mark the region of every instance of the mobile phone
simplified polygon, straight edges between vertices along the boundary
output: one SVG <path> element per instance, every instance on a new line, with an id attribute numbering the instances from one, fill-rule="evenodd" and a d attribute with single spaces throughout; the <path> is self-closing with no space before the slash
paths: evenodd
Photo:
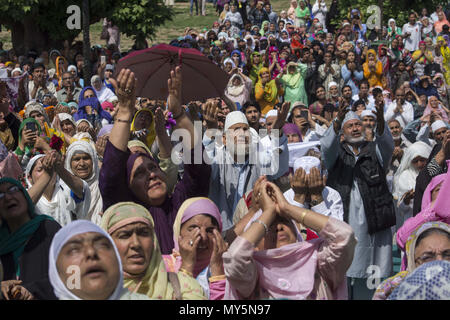
<path id="1" fill-rule="evenodd" d="M 36 123 L 32 122 L 28 122 L 26 125 L 26 129 L 29 130 L 31 130 L 33 132 L 37 131 Z"/>
<path id="2" fill-rule="evenodd" d="M 301 117 L 305 119 L 308 119 L 308 110 L 302 110 L 301 113 Z"/>
<path id="3" fill-rule="evenodd" d="M 101 64 L 106 64 L 106 56 L 102 55 L 101 58 Z"/>

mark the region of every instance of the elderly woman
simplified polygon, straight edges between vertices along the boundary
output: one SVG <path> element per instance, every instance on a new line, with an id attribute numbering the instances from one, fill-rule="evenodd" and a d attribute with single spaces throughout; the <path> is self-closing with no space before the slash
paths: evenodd
<path id="1" fill-rule="evenodd" d="M 222 253 L 228 248 L 221 235 L 222 229 L 222 222 L 220 213 L 216 205 L 208 198 L 197 197 L 186 200 L 182 205 L 179 210 L 173 227 L 174 235 L 175 248 L 172 255 L 164 257 L 167 269 L 172 272 L 178 271 L 189 275 L 195 277 L 202 287 L 207 297 L 211 300 L 222 300 L 225 292 L 225 275 L 223 271 Z"/>
<path id="2" fill-rule="evenodd" d="M 155 222 L 155 231 L 163 254 L 170 254 L 174 246 L 172 228 L 178 209 L 185 200 L 191 197 L 207 195 L 209 189 L 210 167 L 202 162 L 201 164 L 185 163 L 183 177 L 177 184 L 173 193 L 168 190 L 166 177 L 154 159 L 149 155 L 140 153 L 132 154 L 127 148 L 129 137 L 131 120 L 134 114 L 135 99 L 132 94 L 135 87 L 134 74 L 128 70 L 122 70 L 118 78 L 119 88 L 118 92 L 119 96 L 118 113 L 105 149 L 104 160 L 100 173 L 100 180 L 99 185 L 103 200 L 104 209 L 118 202 L 133 201 L 142 205 L 149 210 Z M 169 82 L 169 96 L 168 103 L 169 109 L 177 123 L 174 129 L 181 128 L 187 130 L 192 138 L 194 135 L 194 126 L 180 105 L 181 97 L 181 69 L 177 68 L 171 75 Z M 183 139 L 184 155 L 193 159 L 193 148 L 196 142 L 192 139 Z"/>
<path id="3" fill-rule="evenodd" d="M 284 101 L 291 102 L 291 106 L 293 106 L 293 103 L 299 101 L 307 105 L 308 101 L 307 95 L 305 89 L 305 80 L 307 69 L 307 65 L 302 63 L 289 62 L 283 72 L 284 73 L 279 74 L 278 77 L 285 90 Z"/>
<path id="4" fill-rule="evenodd" d="M 102 80 L 99 75 L 94 75 L 91 79 L 91 85 L 94 90 L 97 97 L 100 102 L 100 104 L 115 96 L 114 92 L 112 90 L 105 86 L 105 85 L 102 81 Z"/>
<path id="5" fill-rule="evenodd" d="M 423 115 L 426 116 L 432 113 L 436 113 L 442 117 L 442 119 L 448 123 L 449 118 L 448 109 L 445 108 L 440 102 L 438 98 L 434 95 L 433 95 L 428 98 L 428 102 L 427 106 L 424 111 Z"/>
<path id="6" fill-rule="evenodd" d="M 95 89 L 91 87 L 85 87 L 80 93 L 79 104 L 78 111 L 74 115 L 75 122 L 81 119 L 86 119 L 95 127 L 100 128 L 104 125 L 112 122 L 112 118 L 110 114 L 102 109 L 101 104 L 97 96 Z"/>
<path id="7" fill-rule="evenodd" d="M 261 108 L 261 114 L 265 116 L 268 111 L 274 108 L 277 103 L 279 102 L 278 97 L 283 95 L 284 91 L 278 78 L 271 80 L 270 70 L 264 67 L 260 69 L 258 74 L 259 78 L 256 84 L 255 89 L 255 99 L 259 104 Z"/>
<path id="8" fill-rule="evenodd" d="M 143 206 L 130 202 L 123 202 L 112 206 L 104 213 L 101 224 L 102 228 L 110 234 L 115 243 L 120 255 L 123 267 L 124 275 L 124 285 L 130 292 L 143 294 L 153 299 L 159 299 L 170 300 L 183 298 L 187 300 L 200 299 L 205 299 L 203 290 L 195 279 L 185 273 L 181 272 L 174 274 L 167 273 L 165 267 L 155 232 L 154 222 L 149 212 Z"/>
<path id="9" fill-rule="evenodd" d="M 62 227 L 50 217 L 43 214 L 38 214 L 28 193 L 19 181 L 9 178 L 1 178 L 0 183 L 0 215 L 2 222 L 0 229 L 0 260 L 4 275 L 1 279 L 1 295 L 3 299 L 55 299 L 48 278 L 48 255 L 51 241 L 56 232 Z"/>
<path id="10" fill-rule="evenodd" d="M 130 133 L 132 138 L 144 142 L 147 147 L 151 149 L 156 137 L 154 115 L 150 109 L 141 109 L 136 112 L 133 118 L 130 129 Z"/>
<path id="11" fill-rule="evenodd" d="M 377 55 L 375 50 L 371 49 L 367 51 L 366 57 L 366 61 L 363 65 L 364 78 L 368 80 L 370 88 L 378 86 L 383 87 L 382 79 L 383 75 L 383 66 L 381 61 L 377 59 Z"/>
<path id="12" fill-rule="evenodd" d="M 28 186 L 30 195 L 40 212 L 44 213 L 52 217 L 60 224 L 64 226 L 73 220 L 80 219 L 87 219 L 87 215 L 90 203 L 90 194 L 89 185 L 78 177 L 75 176 L 66 170 L 61 163 L 61 157 L 55 150 L 45 155 L 41 154 L 34 157 L 28 163 L 25 173 L 26 182 Z"/>
<path id="13" fill-rule="evenodd" d="M 444 260 L 450 261 L 450 226 L 443 222 L 428 222 L 419 226 L 408 238 L 406 245 L 406 251 L 407 269 L 398 273 L 382 282 L 378 287 L 373 297 L 373 300 L 382 300 L 391 299 L 391 295 L 397 287 L 401 285 L 405 278 L 420 266 L 429 262 L 437 260 L 438 255 L 436 251 L 440 252 L 441 259 Z"/>
<path id="14" fill-rule="evenodd" d="M 236 69 L 235 73 L 231 76 L 227 86 L 225 90 L 225 94 L 229 99 L 235 103 L 239 103 L 241 107 L 248 101 L 250 100 L 250 94 L 252 90 L 252 80 L 246 76 L 237 69 Z"/>
<path id="15" fill-rule="evenodd" d="M 396 26 L 396 23 L 395 19 L 391 18 L 388 22 L 388 28 L 387 28 L 389 39 L 394 39 L 397 35 L 401 35 L 402 33 L 402 32 L 401 28 Z"/>
<path id="16" fill-rule="evenodd" d="M 344 222 L 289 204 L 277 186 L 265 180 L 253 193 L 262 210 L 261 216 L 254 216 L 244 232 L 233 242 L 228 251 L 223 254 L 224 268 L 228 283 L 226 288 L 225 299 L 265 299 L 269 298 L 284 299 L 345 299 L 347 295 L 346 289 L 345 274 L 352 261 L 354 249 L 356 242 L 352 229 Z M 299 223 L 318 233 L 320 238 L 306 242 L 300 241 L 294 222 Z"/>
<path id="17" fill-rule="evenodd" d="M 426 165 L 427 160 L 431 152 L 431 147 L 424 142 L 418 141 L 407 148 L 403 156 L 400 164 L 394 176 L 393 185 L 393 194 L 397 204 L 397 216 L 396 221 L 397 229 L 401 227 L 404 221 L 412 217 L 413 211 L 414 187 L 416 183 L 416 179 L 420 172 Z"/>
<path id="18" fill-rule="evenodd" d="M 123 287 L 123 271 L 119 253 L 112 239 L 106 231 L 89 221 L 74 221 L 57 232 L 51 244 L 49 255 L 49 262 L 48 273 L 55 296 L 60 300 L 149 300 L 148 296 L 130 292 Z M 80 271 L 79 286 L 70 286 L 72 273 L 74 267 Z"/>
<path id="19" fill-rule="evenodd" d="M 65 159 L 65 168 L 67 171 L 85 181 L 89 185 L 90 195 L 90 204 L 86 219 L 90 220 L 95 224 L 100 225 L 103 203 L 98 184 L 99 172 L 99 165 L 97 153 L 90 143 L 81 140 L 73 143 L 69 146 Z"/>
<path id="20" fill-rule="evenodd" d="M 417 215 L 405 221 L 402 227 L 397 231 L 397 241 L 398 247 L 404 251 L 408 249 L 404 247 L 409 237 L 416 228 L 426 222 L 437 221 L 441 221 L 446 223 L 450 223 L 450 214 L 448 209 L 450 206 L 450 198 L 447 193 L 450 189 L 450 172 L 443 174 L 434 177 L 428 185 L 423 194 L 421 210 Z M 402 261 L 402 270 L 406 270 L 407 264 L 406 256 Z M 447 166 L 450 166 L 450 160 L 447 160 Z"/>

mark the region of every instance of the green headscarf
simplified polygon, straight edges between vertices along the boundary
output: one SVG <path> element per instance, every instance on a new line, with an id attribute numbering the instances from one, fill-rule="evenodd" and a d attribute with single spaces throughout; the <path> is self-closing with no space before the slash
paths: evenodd
<path id="1" fill-rule="evenodd" d="M 261 36 L 264 36 L 265 35 L 264 26 L 270 24 L 270 22 L 266 20 L 267 21 L 262 22 L 261 28 L 260 31 Z"/>
<path id="2" fill-rule="evenodd" d="M 26 126 L 27 123 L 35 123 L 38 129 L 38 135 L 40 136 L 42 131 L 38 121 L 33 118 L 26 118 L 21 124 L 19 128 L 18 134 L 19 144 L 21 143 L 22 139 L 22 132 Z M 30 146 L 25 146 L 25 154 L 29 154 L 33 148 L 28 147 Z"/>
<path id="3" fill-rule="evenodd" d="M 7 254 L 12 252 L 17 277 L 20 277 L 20 270 L 19 259 L 28 241 L 38 228 L 43 220 L 55 220 L 51 217 L 46 215 L 37 215 L 35 212 L 34 205 L 28 193 L 19 181 L 11 178 L 2 178 L 0 181 L 0 185 L 6 183 L 10 183 L 17 186 L 24 195 L 26 199 L 28 207 L 28 213 L 31 219 L 17 230 L 11 234 L 8 227 L 7 222 L 2 219 L 2 223 L 0 227 L 0 256 Z"/>

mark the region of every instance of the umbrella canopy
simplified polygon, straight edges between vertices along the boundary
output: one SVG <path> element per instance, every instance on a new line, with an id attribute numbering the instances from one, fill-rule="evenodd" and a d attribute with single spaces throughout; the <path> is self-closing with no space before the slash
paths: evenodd
<path id="1" fill-rule="evenodd" d="M 167 99 L 168 95 L 168 80 L 170 76 L 170 71 L 175 69 L 176 66 L 181 66 L 182 74 L 182 103 L 187 103 L 193 101 L 222 96 L 228 83 L 229 75 L 219 67 L 212 62 L 198 50 L 186 48 L 180 48 L 164 44 L 161 44 L 150 48 L 133 52 L 120 60 L 117 67 L 116 76 L 118 75 L 121 69 L 126 68 L 131 70 L 135 74 L 137 81 L 136 95 L 153 99 Z"/>

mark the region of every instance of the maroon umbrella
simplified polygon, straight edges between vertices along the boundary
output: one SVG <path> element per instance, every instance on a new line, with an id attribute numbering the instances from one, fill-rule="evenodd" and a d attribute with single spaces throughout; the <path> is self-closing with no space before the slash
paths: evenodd
<path id="1" fill-rule="evenodd" d="M 164 44 L 161 44 L 154 47 L 134 52 L 126 56 L 119 61 L 116 73 L 117 76 L 122 68 L 127 68 L 134 72 L 137 79 L 137 85 L 136 92 L 137 96 L 165 100 L 168 96 L 168 88 L 167 83 L 171 70 L 174 70 L 176 66 L 181 66 L 182 74 L 182 103 L 186 104 L 191 101 L 202 100 L 209 98 L 222 96 L 229 79 L 229 75 L 211 61 L 199 51 L 195 49 L 180 48 Z"/>

